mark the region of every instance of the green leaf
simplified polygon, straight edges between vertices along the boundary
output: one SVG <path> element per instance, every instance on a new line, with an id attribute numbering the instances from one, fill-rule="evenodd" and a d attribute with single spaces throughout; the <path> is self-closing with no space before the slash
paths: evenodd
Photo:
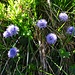
<path id="1" fill-rule="evenodd" d="M 69 67 L 69 71 L 73 74 L 75 75 L 75 63 L 74 65 L 72 65 Z"/>
<path id="2" fill-rule="evenodd" d="M 70 52 L 68 52 L 64 49 L 59 49 L 59 53 L 61 57 L 66 58 L 68 58 L 70 56 Z"/>

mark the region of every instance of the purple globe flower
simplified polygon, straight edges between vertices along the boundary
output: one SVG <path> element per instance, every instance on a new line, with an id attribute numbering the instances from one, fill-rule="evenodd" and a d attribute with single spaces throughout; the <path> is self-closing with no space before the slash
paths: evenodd
<path id="1" fill-rule="evenodd" d="M 16 56 L 19 51 L 20 50 L 16 50 L 18 49 L 14 47 L 12 48 L 8 51 L 8 57 L 10 58 L 14 58 Z"/>
<path id="2" fill-rule="evenodd" d="M 57 40 L 57 36 L 53 33 L 51 33 L 46 36 L 47 43 L 51 44 L 55 44 Z"/>
<path id="3" fill-rule="evenodd" d="M 11 36 L 12 37 L 14 35 L 18 34 L 19 28 L 16 26 L 12 24 L 11 25 L 10 24 L 4 33 L 3 32 L 3 37 L 5 37 L 6 38 Z"/>
<path id="4" fill-rule="evenodd" d="M 71 26 L 67 28 L 67 33 L 71 35 L 75 35 L 75 27 Z"/>
<path id="5" fill-rule="evenodd" d="M 59 19 L 62 21 L 67 21 L 68 19 L 68 15 L 64 12 L 63 12 L 59 14 Z"/>
<path id="6" fill-rule="evenodd" d="M 6 30 L 12 34 L 13 35 L 18 34 L 19 28 L 18 27 L 13 25 L 12 23 L 11 26 L 10 24 Z"/>
<path id="7" fill-rule="evenodd" d="M 44 28 L 47 27 L 47 21 L 45 19 L 41 19 L 39 20 L 38 21 L 36 25 L 40 28 Z"/>
<path id="8" fill-rule="evenodd" d="M 3 38 L 4 36 L 6 38 L 11 36 L 11 34 L 7 31 L 6 30 L 3 34 Z"/>

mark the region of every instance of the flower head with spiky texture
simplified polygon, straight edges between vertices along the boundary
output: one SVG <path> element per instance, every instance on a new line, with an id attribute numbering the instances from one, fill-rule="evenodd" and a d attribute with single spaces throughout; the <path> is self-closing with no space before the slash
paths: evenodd
<path id="1" fill-rule="evenodd" d="M 71 26 L 67 28 L 67 33 L 71 35 L 74 35 L 75 37 L 75 27 L 73 26 Z"/>
<path id="2" fill-rule="evenodd" d="M 45 19 L 41 19 L 39 20 L 38 21 L 36 25 L 40 28 L 44 28 L 47 27 L 47 21 Z"/>
<path id="3" fill-rule="evenodd" d="M 55 44 L 57 40 L 57 36 L 53 33 L 51 33 L 46 36 L 47 43 L 51 44 Z"/>
<path id="4" fill-rule="evenodd" d="M 16 47 L 11 48 L 8 52 L 8 57 L 10 58 L 14 58 L 17 54 L 19 51 Z"/>
<path id="5" fill-rule="evenodd" d="M 12 24 L 11 25 L 10 24 L 4 33 L 3 32 L 3 37 L 7 38 L 8 37 L 12 37 L 14 35 L 18 34 L 19 28 L 16 26 Z"/>
<path id="6" fill-rule="evenodd" d="M 68 15 L 64 12 L 63 12 L 59 14 L 59 18 L 60 20 L 65 22 L 66 21 L 68 20 Z"/>
<path id="7" fill-rule="evenodd" d="M 4 36 L 6 38 L 11 36 L 11 34 L 7 31 L 6 30 L 3 34 L 3 38 Z"/>

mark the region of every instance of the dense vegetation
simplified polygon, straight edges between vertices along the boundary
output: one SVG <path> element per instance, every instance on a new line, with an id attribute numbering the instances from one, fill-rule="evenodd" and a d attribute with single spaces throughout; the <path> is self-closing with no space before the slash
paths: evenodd
<path id="1" fill-rule="evenodd" d="M 0 3 L 0 75 L 75 75 L 75 0 L 1 0 Z"/>

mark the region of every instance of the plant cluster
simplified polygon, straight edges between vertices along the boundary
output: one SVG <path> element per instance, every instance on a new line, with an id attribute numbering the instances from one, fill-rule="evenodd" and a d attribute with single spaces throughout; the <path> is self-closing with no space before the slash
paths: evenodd
<path id="1" fill-rule="evenodd" d="M 75 1 L 71 1 L 67 0 L 64 1 L 60 0 L 43 0 L 45 1 L 39 0 L 9 0 L 5 1 L 1 1 L 0 4 L 0 43 L 0 61 L 1 59 L 0 66 L 0 75 L 9 75 L 13 74 L 14 75 L 73 75 L 75 74 L 74 69 L 75 71 L 75 56 L 74 58 L 75 50 L 75 25 L 74 21 L 75 19 L 73 17 L 75 16 L 74 11 Z"/>

